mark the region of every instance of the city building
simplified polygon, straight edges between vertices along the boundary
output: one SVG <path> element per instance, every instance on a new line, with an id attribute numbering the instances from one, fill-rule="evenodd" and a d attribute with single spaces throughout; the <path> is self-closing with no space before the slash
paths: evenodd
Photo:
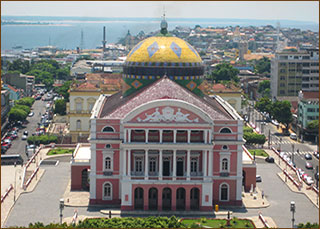
<path id="1" fill-rule="evenodd" d="M 14 100 L 18 100 L 20 99 L 22 94 L 21 89 L 17 89 L 12 86 L 7 84 L 3 84 L 2 87 L 3 89 L 8 90 L 10 94 L 9 96 L 9 100 L 14 101 Z"/>
<path id="2" fill-rule="evenodd" d="M 15 87 L 21 89 L 23 89 L 25 97 L 26 96 L 32 96 L 33 91 L 34 89 L 35 81 L 35 77 L 33 76 L 28 76 L 23 74 L 17 73 L 7 73 L 1 76 L 4 83 Z"/>
<path id="3" fill-rule="evenodd" d="M 69 99 L 70 103 L 67 103 L 67 112 L 69 127 L 69 132 L 71 136 L 71 143 L 80 142 L 87 142 L 89 135 L 89 125 L 90 121 L 91 111 L 97 99 L 101 93 L 99 88 L 92 84 L 85 82 L 86 83 L 72 85 L 69 91 L 70 94 Z"/>
<path id="4" fill-rule="evenodd" d="M 301 91 L 299 92 L 298 101 L 298 114 L 297 133 L 299 138 L 301 139 L 314 140 L 315 138 L 318 134 L 318 130 L 311 130 L 307 128 L 309 122 L 313 121 L 314 120 L 319 120 L 319 91 L 312 92 L 306 91 Z"/>
<path id="5" fill-rule="evenodd" d="M 8 114 L 10 110 L 11 107 L 9 101 L 9 96 L 10 94 L 8 90 L 5 90 L 1 89 L 1 134 L 4 131 L 8 122 L 7 121 Z"/>
<path id="6" fill-rule="evenodd" d="M 123 68 L 123 90 L 110 96 L 100 95 L 93 108 L 90 120 L 90 144 L 80 144 L 73 154 L 71 168 L 71 190 L 90 189 L 90 204 L 118 205 L 123 210 L 191 210 L 212 211 L 214 204 L 242 206 L 242 186 L 247 190 L 255 187 L 256 175 L 255 164 L 243 147 L 243 120 L 232 106 L 218 96 L 209 97 L 202 92 L 204 67 L 200 55 L 184 40 L 167 35 L 167 23 L 163 20 L 161 24 L 161 34 L 146 39 L 137 44 L 129 53 Z"/>
<path id="7" fill-rule="evenodd" d="M 289 97 L 297 97 L 300 90 L 307 91 L 319 91 L 319 49 L 311 49 L 300 51 L 294 48 L 289 48 L 291 49 L 286 49 L 281 52 L 276 52 L 275 58 L 272 58 L 271 63 L 271 89 L 272 99 L 274 100 L 284 96 Z"/>

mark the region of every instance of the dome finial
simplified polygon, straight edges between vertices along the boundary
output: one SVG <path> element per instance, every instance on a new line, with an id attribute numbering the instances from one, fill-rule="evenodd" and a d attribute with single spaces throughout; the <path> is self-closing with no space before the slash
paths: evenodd
<path id="1" fill-rule="evenodd" d="M 165 17 L 165 8 L 164 10 L 161 23 L 160 25 L 161 31 L 160 30 L 161 34 L 166 35 L 168 33 L 167 29 L 168 25 L 166 20 Z"/>

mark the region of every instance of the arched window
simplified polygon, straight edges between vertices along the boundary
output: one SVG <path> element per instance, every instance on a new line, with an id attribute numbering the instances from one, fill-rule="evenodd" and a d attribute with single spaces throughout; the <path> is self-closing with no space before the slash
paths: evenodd
<path id="1" fill-rule="evenodd" d="M 110 144 L 106 144 L 105 148 L 111 148 L 111 145 Z"/>
<path id="2" fill-rule="evenodd" d="M 228 185 L 226 184 L 222 184 L 220 187 L 220 200 L 223 201 L 228 201 L 229 199 L 228 194 L 229 196 L 228 189 Z"/>
<path id="3" fill-rule="evenodd" d="M 107 126 L 103 128 L 102 131 L 103 132 L 115 132 L 114 128 L 110 126 Z"/>
<path id="4" fill-rule="evenodd" d="M 111 170 L 112 169 L 111 165 L 112 161 L 110 157 L 106 157 L 105 160 L 105 170 Z"/>
<path id="5" fill-rule="evenodd" d="M 222 161 L 222 166 L 221 164 L 222 168 L 222 171 L 228 171 L 228 159 L 224 158 Z"/>
<path id="6" fill-rule="evenodd" d="M 108 182 L 104 184 L 103 187 L 103 199 L 108 200 L 112 199 L 112 187 L 111 183 Z"/>
<path id="7" fill-rule="evenodd" d="M 222 149 L 227 150 L 228 148 L 228 146 L 227 145 L 223 145 Z"/>
<path id="8" fill-rule="evenodd" d="M 76 123 L 76 129 L 81 129 L 81 120 L 77 120 Z"/>
<path id="9" fill-rule="evenodd" d="M 224 128 L 220 130 L 220 133 L 232 133 L 230 129 L 228 128 Z"/>

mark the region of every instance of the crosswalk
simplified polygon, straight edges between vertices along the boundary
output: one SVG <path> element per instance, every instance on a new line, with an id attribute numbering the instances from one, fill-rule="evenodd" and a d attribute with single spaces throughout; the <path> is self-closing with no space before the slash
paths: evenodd
<path id="1" fill-rule="evenodd" d="M 282 144 L 280 145 L 285 144 L 293 144 L 293 142 L 289 140 L 285 140 L 279 141 L 281 140 L 278 140 L 274 141 L 270 141 L 271 146 L 272 145 L 275 145 Z"/>
<path id="2" fill-rule="evenodd" d="M 299 151 L 299 153 L 297 152 L 293 152 L 294 155 L 302 155 L 303 156 L 309 153 L 310 154 L 312 155 L 313 153 L 313 151 Z M 287 154 L 292 155 L 292 152 L 284 152 Z"/>

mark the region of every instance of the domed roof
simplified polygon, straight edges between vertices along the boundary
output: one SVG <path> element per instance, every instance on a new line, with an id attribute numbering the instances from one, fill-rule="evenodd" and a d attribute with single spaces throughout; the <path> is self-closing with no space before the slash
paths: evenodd
<path id="1" fill-rule="evenodd" d="M 176 37 L 162 36 L 157 36 L 155 37 L 151 37 L 144 40 L 137 44 L 130 52 L 127 57 L 126 62 L 130 65 L 138 62 L 139 63 L 144 62 L 146 66 L 152 63 L 198 63 L 198 64 L 202 63 L 202 60 L 198 53 L 190 44 L 185 41 L 181 39 Z"/>

